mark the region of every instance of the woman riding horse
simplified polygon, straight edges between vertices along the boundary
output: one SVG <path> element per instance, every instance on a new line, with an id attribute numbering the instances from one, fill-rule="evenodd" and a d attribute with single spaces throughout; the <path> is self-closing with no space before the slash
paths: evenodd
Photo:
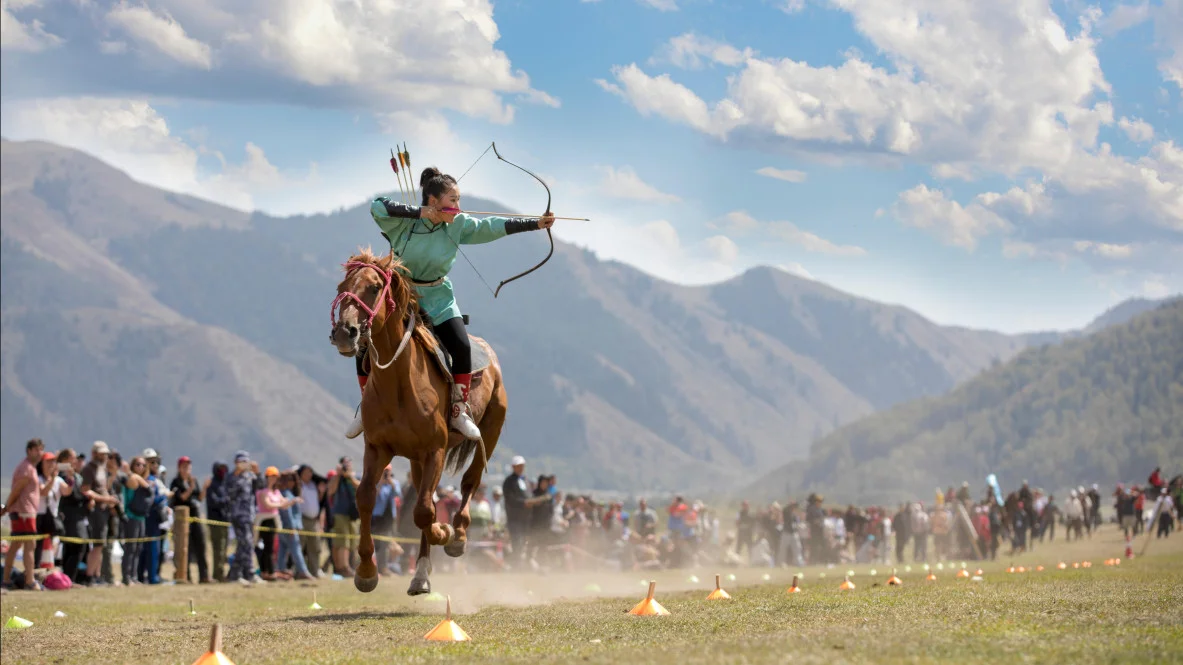
<path id="1" fill-rule="evenodd" d="M 431 166 L 421 173 L 422 206 L 405 205 L 382 196 L 371 203 L 371 215 L 390 245 L 392 253 L 399 258 L 407 271 L 418 296 L 418 303 L 428 316 L 436 334 L 451 356 L 453 380 L 450 426 L 469 440 L 478 440 L 482 436 L 471 415 L 468 402 L 471 383 L 471 351 L 469 339 L 448 273 L 455 263 L 460 244 L 486 243 L 518 232 L 547 229 L 554 224 L 554 216 L 549 212 L 537 219 L 512 219 L 494 216 L 478 219 L 465 213 L 447 212 L 460 208 L 460 192 L 455 178 Z M 369 355 L 363 352 L 355 358 L 359 387 L 364 391 L 369 375 Z M 345 433 L 351 440 L 363 432 L 360 409 Z"/>

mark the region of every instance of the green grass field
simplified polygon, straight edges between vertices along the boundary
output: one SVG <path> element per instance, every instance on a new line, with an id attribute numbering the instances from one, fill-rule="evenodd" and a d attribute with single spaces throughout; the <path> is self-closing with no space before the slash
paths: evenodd
<path id="1" fill-rule="evenodd" d="M 1151 543 L 1148 555 L 1108 568 L 1102 560 L 1123 554 L 1124 543 L 1111 525 L 1088 541 L 1044 547 L 1012 560 L 1017 565 L 1046 567 L 1042 572 L 1008 574 L 1009 557 L 984 566 L 983 582 L 956 579 L 947 567 L 930 583 L 917 565 L 909 574 L 899 568 L 903 588 L 886 587 L 887 567 L 854 566 L 856 591 L 839 592 L 843 569 L 806 568 L 802 594 L 784 593 L 794 571 L 701 569 L 657 574 L 657 598 L 672 614 L 664 617 L 634 617 L 626 612 L 646 595 L 642 574 L 530 575 L 433 575 L 434 590 L 452 597 L 456 621 L 473 637 L 470 643 L 432 644 L 422 638 L 443 616 L 443 602 L 405 596 L 407 578 L 386 578 L 372 595 L 356 592 L 349 581 L 308 584 L 278 583 L 249 588 L 225 585 L 9 593 L 2 598 L 3 621 L 16 614 L 36 624 L 24 630 L 4 629 L 0 658 L 5 664 L 60 663 L 191 663 L 206 650 L 211 624 L 224 624 L 224 653 L 237 664 L 474 662 L 709 663 L 898 663 L 902 662 L 1013 663 L 1183 663 L 1183 535 Z M 706 601 L 717 571 L 722 573 L 731 601 Z M 1092 561 L 1092 568 L 1056 570 L 1060 562 Z M 323 610 L 309 610 L 314 590 Z M 193 599 L 198 615 L 189 616 L 189 599 Z M 52 618 L 57 609 L 68 613 L 67 618 Z"/>

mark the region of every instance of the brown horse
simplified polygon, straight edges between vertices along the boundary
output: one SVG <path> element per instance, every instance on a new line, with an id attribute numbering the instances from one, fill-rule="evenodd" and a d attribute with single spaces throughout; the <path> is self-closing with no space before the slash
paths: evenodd
<path id="1" fill-rule="evenodd" d="M 365 434 L 363 475 L 356 494 L 360 520 L 359 564 L 354 579 L 357 590 L 371 592 L 379 583 L 371 531 L 371 517 L 381 473 L 395 455 L 408 459 L 417 499 L 413 509 L 414 524 L 422 531 L 415 574 L 408 589 L 409 596 L 430 593 L 430 545 L 441 545 L 449 556 L 460 557 L 465 551 L 469 523 L 469 501 L 498 442 L 507 411 L 507 397 L 496 355 L 483 339 L 471 337 L 474 356 L 481 350 L 488 356 L 488 366 L 474 375 L 470 395 L 470 411 L 482 434 L 482 442 L 469 441 L 449 428 L 450 376 L 437 355 L 439 345 L 428 326 L 420 320 L 416 294 L 399 261 L 393 255 L 378 257 L 363 249 L 344 265 L 346 273 L 333 304 L 331 342 L 343 356 L 352 357 L 367 349 L 372 371 L 362 396 L 361 411 Z M 451 473 L 458 473 L 470 455 L 473 459 L 461 479 L 462 503 L 450 525 L 437 523 L 433 497 L 446 465 Z"/>

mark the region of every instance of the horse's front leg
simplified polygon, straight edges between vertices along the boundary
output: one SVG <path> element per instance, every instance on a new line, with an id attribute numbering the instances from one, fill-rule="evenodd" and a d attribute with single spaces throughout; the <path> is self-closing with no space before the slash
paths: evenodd
<path id="1" fill-rule="evenodd" d="M 367 444 L 365 448 L 362 479 L 357 489 L 356 496 L 360 518 L 360 533 L 358 551 L 360 561 L 355 573 L 354 582 L 357 589 L 362 592 L 369 592 L 375 589 L 379 580 L 374 559 L 374 545 L 371 533 L 371 521 L 373 509 L 376 501 L 377 485 L 393 454 L 385 448 L 380 449 L 374 445 Z"/>
<path id="2" fill-rule="evenodd" d="M 421 531 L 421 539 L 415 574 L 408 589 L 408 595 L 417 595 L 430 593 L 429 576 L 431 572 L 430 545 L 447 545 L 455 534 L 451 525 L 442 525 L 435 522 L 436 515 L 434 496 L 442 473 L 446 451 L 442 447 L 427 454 L 422 464 L 422 470 L 417 479 L 413 477 L 418 493 L 413 513 L 414 523 Z"/>

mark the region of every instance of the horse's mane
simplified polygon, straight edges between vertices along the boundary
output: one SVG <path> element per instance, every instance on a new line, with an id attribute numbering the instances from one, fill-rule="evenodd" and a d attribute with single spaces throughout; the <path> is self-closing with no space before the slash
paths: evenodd
<path id="1" fill-rule="evenodd" d="M 419 307 L 417 294 L 405 272 L 406 268 L 402 261 L 392 253 L 384 255 L 375 255 L 369 247 L 363 248 L 359 247 L 358 253 L 350 257 L 347 263 L 357 262 L 373 265 L 384 271 L 388 272 L 392 275 L 391 292 L 395 305 L 395 309 L 400 312 L 406 312 L 408 307 Z M 415 333 L 428 348 L 434 351 L 437 342 L 429 327 L 429 323 L 419 310 L 421 315 L 417 317 L 417 324 Z M 343 268 L 347 274 L 349 269 Z"/>

